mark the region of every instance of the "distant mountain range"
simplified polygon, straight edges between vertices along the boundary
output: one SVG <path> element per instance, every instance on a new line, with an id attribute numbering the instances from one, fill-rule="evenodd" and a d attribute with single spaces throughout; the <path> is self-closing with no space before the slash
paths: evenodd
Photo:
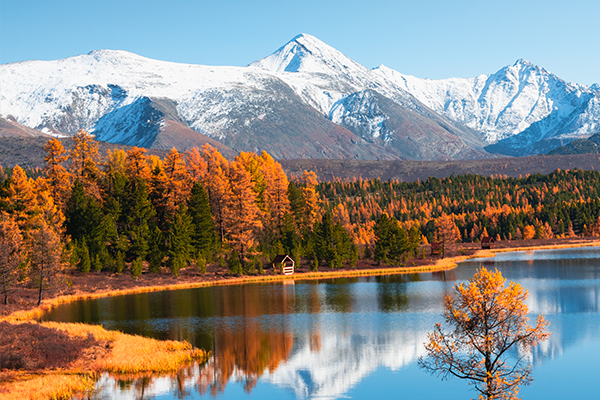
<path id="1" fill-rule="evenodd" d="M 88 54 L 54 61 L 29 61 L 0 65 L 0 113 L 12 123 L 50 135 L 72 135 L 82 128 L 93 132 L 100 141 L 160 149 L 176 147 L 182 150 L 208 142 L 225 152 L 265 150 L 278 159 L 302 159 L 311 158 L 385 160 L 437 160 L 490 158 L 496 153 L 517 156 L 545 153 L 557 147 L 600 131 L 600 87 L 568 83 L 523 59 L 493 74 L 467 79 L 428 80 L 401 74 L 384 66 L 368 69 L 312 36 L 304 34 L 296 37 L 272 54 L 245 67 L 220 67 L 180 64 L 153 60 L 123 51 L 98 50 Z"/>

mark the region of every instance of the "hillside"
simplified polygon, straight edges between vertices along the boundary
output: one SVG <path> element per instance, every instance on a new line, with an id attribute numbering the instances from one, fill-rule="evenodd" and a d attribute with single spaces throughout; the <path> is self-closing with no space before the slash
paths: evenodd
<path id="1" fill-rule="evenodd" d="M 600 157 L 592 154 L 582 154 L 580 155 L 556 155 L 520 157 L 509 157 L 496 159 L 449 161 L 396 161 L 342 160 L 279 160 L 285 171 L 290 175 L 300 176 L 304 170 L 315 171 L 319 179 L 326 181 L 336 178 L 350 180 L 361 177 L 365 179 L 378 178 L 384 181 L 393 180 L 408 182 L 427 179 L 429 177 L 444 178 L 454 175 L 475 174 L 484 176 L 497 175 L 506 175 L 510 177 L 517 177 L 540 173 L 547 174 L 558 169 L 565 170 L 581 169 L 586 170 L 600 170 Z"/>

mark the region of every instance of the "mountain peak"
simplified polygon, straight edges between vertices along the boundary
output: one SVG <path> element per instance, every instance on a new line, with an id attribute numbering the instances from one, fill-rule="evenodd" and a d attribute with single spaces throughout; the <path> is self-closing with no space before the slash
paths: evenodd
<path id="1" fill-rule="evenodd" d="M 521 58 L 519 58 L 513 65 L 514 67 L 523 66 L 535 66 L 531 62 L 525 59 Z"/>
<path id="2" fill-rule="evenodd" d="M 274 72 L 302 72 L 325 73 L 329 74 L 334 73 L 347 73 L 358 70 L 363 74 L 367 69 L 346 56 L 344 54 L 311 35 L 302 33 L 296 36 L 291 40 L 268 57 L 249 64 L 252 66 L 262 68 Z"/>

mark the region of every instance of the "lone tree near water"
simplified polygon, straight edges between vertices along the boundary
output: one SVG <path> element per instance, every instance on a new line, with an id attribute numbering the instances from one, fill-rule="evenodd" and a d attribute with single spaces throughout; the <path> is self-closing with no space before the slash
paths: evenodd
<path id="1" fill-rule="evenodd" d="M 528 294 L 519 284 L 512 282 L 505 288 L 505 280 L 499 271 L 491 272 L 482 267 L 468 283 L 462 283 L 455 286 L 455 296 L 446 296 L 444 315 L 447 325 L 454 330 L 446 332 L 440 324 L 436 324 L 434 332 L 429 334 L 425 347 L 427 354 L 419 359 L 419 365 L 427 371 L 446 379 L 449 375 L 468 380 L 480 394 L 479 399 L 516 399 L 521 385 L 527 385 L 533 380 L 530 376 L 531 366 L 526 362 L 531 350 L 538 342 L 548 339 L 550 334 L 546 329 L 549 323 L 542 315 L 538 315 L 535 327 L 529 327 L 527 315 L 528 307 L 524 304 Z"/>

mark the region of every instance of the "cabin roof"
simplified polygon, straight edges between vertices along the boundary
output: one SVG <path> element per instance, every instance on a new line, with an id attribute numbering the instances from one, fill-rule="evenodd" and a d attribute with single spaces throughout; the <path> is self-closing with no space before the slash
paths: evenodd
<path id="1" fill-rule="evenodd" d="M 284 262 L 287 259 L 291 260 L 293 263 L 293 259 L 288 255 L 278 255 L 273 259 L 272 263 L 275 264 Z"/>
<path id="2" fill-rule="evenodd" d="M 493 243 L 495 241 L 493 237 L 486 236 L 481 239 L 481 243 Z"/>

